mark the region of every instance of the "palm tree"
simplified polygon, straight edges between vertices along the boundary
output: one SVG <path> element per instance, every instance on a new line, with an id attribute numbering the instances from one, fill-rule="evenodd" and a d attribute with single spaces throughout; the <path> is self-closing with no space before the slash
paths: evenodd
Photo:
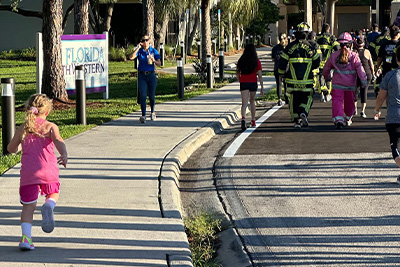
<path id="1" fill-rule="evenodd" d="M 142 0 L 143 10 L 143 34 L 147 34 L 150 40 L 150 43 L 154 44 L 154 14 L 155 4 L 155 0 Z"/>
<path id="2" fill-rule="evenodd" d="M 63 0 L 51 0 L 47 1 L 43 1 L 43 24 L 42 28 L 43 36 L 43 60 L 44 66 L 43 70 L 42 91 L 51 98 L 57 98 L 61 100 L 66 101 L 68 97 L 65 86 L 64 74 L 62 64 L 61 43 L 63 12 Z"/>
<path id="3" fill-rule="evenodd" d="M 154 8 L 155 16 L 155 26 L 154 39 L 155 47 L 159 48 L 159 43 L 165 43 L 165 40 L 168 23 L 171 19 L 179 17 L 185 9 L 186 5 L 186 0 L 155 0 L 155 10 Z"/>
<path id="4" fill-rule="evenodd" d="M 258 8 L 258 0 L 221 0 L 221 5 L 222 9 L 228 11 L 224 14 L 231 14 L 231 22 L 236 25 L 236 31 L 237 31 L 236 35 L 240 38 L 240 31 L 244 29 L 244 27 L 248 26 L 256 15 Z M 229 25 L 228 29 L 231 29 L 233 25 Z"/>
<path id="5" fill-rule="evenodd" d="M 201 55 L 203 55 L 201 61 L 204 67 L 207 63 L 207 55 L 211 55 L 211 29 L 210 12 L 211 0 L 201 0 L 200 6 L 201 12 L 201 21 L 202 19 L 201 28 Z"/>
<path id="6" fill-rule="evenodd" d="M 88 34 L 89 28 L 89 0 L 74 0 L 74 33 L 77 34 Z"/>

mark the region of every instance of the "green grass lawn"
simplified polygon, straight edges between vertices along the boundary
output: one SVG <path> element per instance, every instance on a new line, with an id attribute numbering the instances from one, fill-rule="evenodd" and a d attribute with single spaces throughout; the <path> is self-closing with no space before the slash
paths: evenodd
<path id="1" fill-rule="evenodd" d="M 56 123 L 60 129 L 61 136 L 65 139 L 94 127 L 132 112 L 140 110 L 140 106 L 137 103 L 137 80 L 134 76 L 133 62 L 110 62 L 109 67 L 109 100 L 103 99 L 102 93 L 92 94 L 87 94 L 87 105 L 86 109 L 87 121 L 87 125 L 76 125 L 76 111 L 74 107 L 69 109 L 59 110 L 52 111 L 48 116 L 48 120 Z M 0 78 L 14 78 L 16 84 L 15 91 L 16 107 L 22 106 L 29 96 L 36 92 L 36 71 L 35 62 L 29 61 L 5 60 L 0 60 Z M 176 93 L 177 87 L 177 80 L 175 74 L 159 74 L 159 80 L 156 92 L 156 102 L 161 103 L 167 101 L 180 101 Z M 20 161 L 20 154 L 14 155 L 0 156 L 0 175 Z M 199 86 L 189 92 L 185 92 L 185 99 L 186 99 L 212 91 L 230 82 L 226 81 L 222 83 L 216 83 L 214 89 L 208 89 L 205 84 Z M 190 76 L 185 76 L 185 85 L 201 82 L 195 74 Z M 16 126 L 22 124 L 25 116 L 25 112 L 16 112 Z M 2 150 L 2 139 L 0 130 L 0 155 Z M 69 98 L 74 101 L 74 95 Z"/>

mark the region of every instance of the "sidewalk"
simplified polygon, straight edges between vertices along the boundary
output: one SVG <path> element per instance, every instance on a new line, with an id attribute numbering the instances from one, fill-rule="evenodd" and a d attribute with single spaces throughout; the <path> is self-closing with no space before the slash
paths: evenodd
<path id="1" fill-rule="evenodd" d="M 242 54 L 241 53 L 230 56 L 226 56 L 224 57 L 224 61 L 225 69 L 230 70 L 235 70 L 236 68 L 236 64 L 238 60 Z M 267 58 L 269 59 L 271 52 L 272 49 L 269 47 L 260 47 L 262 48 L 257 48 L 257 52 L 258 56 L 263 63 L 263 58 Z M 192 74 L 196 73 L 192 63 L 189 63 L 184 65 L 184 70 L 185 74 Z M 172 73 L 176 74 L 177 72 L 176 61 L 174 66 L 166 68 L 160 69 L 158 70 L 168 73 Z M 265 69 L 269 68 L 271 67 L 266 65 L 262 68 Z M 272 71 L 273 69 L 273 63 L 272 65 Z"/>
<path id="2" fill-rule="evenodd" d="M 0 266 L 83 266 L 192 266 L 189 248 L 182 221 L 179 191 L 179 169 L 190 155 L 216 133 L 234 123 L 240 116 L 240 104 L 239 83 L 234 83 L 210 93 L 183 102 L 167 102 L 156 106 L 157 121 L 153 122 L 149 120 L 144 125 L 139 122 L 140 113 L 136 112 L 92 129 L 66 140 L 69 156 L 68 168 L 60 170 L 61 191 L 60 200 L 55 209 L 56 228 L 52 234 L 43 233 L 40 226 L 41 217 L 40 210 L 45 198 L 40 197 L 32 231 L 35 251 L 22 253 L 17 247 L 21 233 L 20 227 L 19 180 L 19 164 L 0 177 L 2 192 L 0 196 Z M 265 77 L 264 81 L 265 89 L 275 87 L 274 77 Z"/>

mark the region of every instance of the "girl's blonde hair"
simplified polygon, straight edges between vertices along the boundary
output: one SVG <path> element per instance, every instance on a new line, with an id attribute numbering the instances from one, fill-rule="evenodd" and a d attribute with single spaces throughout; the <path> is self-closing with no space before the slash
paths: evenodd
<path id="1" fill-rule="evenodd" d="M 348 50 L 350 45 L 345 45 L 347 44 L 343 45 L 342 43 L 339 57 L 339 63 L 342 64 L 347 64 L 348 62 L 349 54 L 349 50 Z"/>
<path id="2" fill-rule="evenodd" d="M 43 137 L 39 130 L 37 126 L 36 121 L 37 116 L 50 112 L 52 108 L 52 100 L 48 98 L 45 94 L 33 94 L 28 100 L 25 104 L 26 116 L 24 126 L 24 131 L 22 139 L 24 139 L 28 133 L 32 133 L 41 137 Z"/>

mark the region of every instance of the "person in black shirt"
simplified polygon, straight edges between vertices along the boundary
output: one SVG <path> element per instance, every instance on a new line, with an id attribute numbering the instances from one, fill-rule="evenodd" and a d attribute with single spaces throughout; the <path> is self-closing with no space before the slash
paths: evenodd
<path id="1" fill-rule="evenodd" d="M 287 37 L 285 33 L 280 33 L 278 37 L 279 40 L 279 44 L 275 45 L 272 50 L 272 59 L 274 63 L 274 74 L 276 82 L 278 101 L 277 105 L 280 106 L 282 105 L 282 82 L 279 76 L 278 71 L 278 62 L 280 58 L 282 52 L 286 46 L 287 44 Z"/>
<path id="2" fill-rule="evenodd" d="M 398 67 L 395 56 L 399 38 L 400 38 L 400 28 L 394 25 L 390 27 L 390 34 L 391 40 L 387 42 L 383 45 L 380 47 L 377 62 L 377 69 L 376 71 L 377 73 L 379 68 L 382 64 L 382 77 L 383 77 L 390 71 Z M 378 72 L 376 75 L 378 76 Z"/>

